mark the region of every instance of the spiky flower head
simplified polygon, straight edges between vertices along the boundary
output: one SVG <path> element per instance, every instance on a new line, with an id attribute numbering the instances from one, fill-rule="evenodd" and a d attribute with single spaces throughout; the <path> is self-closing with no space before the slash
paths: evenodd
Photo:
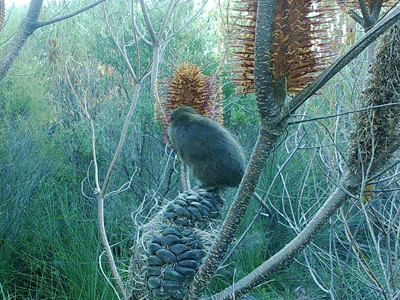
<path id="1" fill-rule="evenodd" d="M 245 94 L 253 92 L 254 82 L 254 50 L 255 32 L 257 9 L 257 0 L 250 0 L 239 2 L 237 4 L 233 9 L 236 14 L 234 26 L 235 30 L 233 35 L 236 39 L 237 43 L 232 45 L 233 53 L 237 60 L 236 70 L 234 70 L 234 76 L 233 81 L 238 85 L 241 92 Z"/>
<path id="2" fill-rule="evenodd" d="M 307 0 L 276 0 L 275 7 L 271 51 L 265 55 L 270 55 L 270 63 L 275 95 L 278 101 L 287 94 L 292 95 L 304 88 L 312 80 L 314 75 L 326 66 L 325 38 L 319 35 L 325 23 L 323 10 L 316 5 L 315 1 Z M 249 0 L 241 1 L 237 0 L 235 9 L 236 13 L 235 25 L 237 40 L 240 44 L 233 46 L 238 65 L 235 71 L 236 75 L 233 80 L 242 88 L 242 93 L 252 92 L 254 84 L 254 49 L 257 0 Z"/>
<path id="3" fill-rule="evenodd" d="M 222 124 L 222 106 L 221 97 L 219 91 L 219 84 L 214 76 L 208 76 L 204 75 L 200 68 L 195 64 L 182 63 L 174 72 L 172 76 L 161 80 L 161 96 L 164 115 L 161 115 L 160 110 L 157 110 L 158 116 L 162 123 L 165 134 L 167 132 L 171 112 L 178 107 L 183 105 L 192 106 L 198 113 Z"/>
<path id="4" fill-rule="evenodd" d="M 395 25 L 384 34 L 380 41 L 375 58 L 369 70 L 370 74 L 366 84 L 366 89 L 362 95 L 360 100 L 365 108 L 372 108 L 360 113 L 357 117 L 356 125 L 352 134 L 351 143 L 349 147 L 349 164 L 353 172 L 357 174 L 365 173 L 374 174 L 389 161 L 393 153 L 400 147 L 400 132 L 399 128 L 400 116 L 400 107 L 398 106 L 400 91 L 400 76 L 398 67 L 400 64 L 400 29 L 398 25 Z"/>

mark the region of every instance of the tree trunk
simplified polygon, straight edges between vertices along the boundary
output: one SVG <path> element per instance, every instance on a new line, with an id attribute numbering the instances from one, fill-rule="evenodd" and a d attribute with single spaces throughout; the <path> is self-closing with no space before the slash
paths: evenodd
<path id="1" fill-rule="evenodd" d="M 20 52 L 27 40 L 29 36 L 31 36 L 38 27 L 38 20 L 42 6 L 44 0 L 32 0 L 29 7 L 27 14 L 21 23 L 14 37 L 10 43 L 6 52 L 0 62 L 0 82 L 2 81 L 10 69 L 12 65 L 18 56 Z"/>

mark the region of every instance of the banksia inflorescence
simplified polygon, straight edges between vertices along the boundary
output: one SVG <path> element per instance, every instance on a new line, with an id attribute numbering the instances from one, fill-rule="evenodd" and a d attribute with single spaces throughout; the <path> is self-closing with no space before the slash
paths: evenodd
<path id="1" fill-rule="evenodd" d="M 192 106 L 198 113 L 222 124 L 222 103 L 219 91 L 219 83 L 214 76 L 205 76 L 198 66 L 194 64 L 182 63 L 174 72 L 172 76 L 161 80 L 161 103 L 163 107 L 164 115 L 161 115 L 160 110 L 157 111 L 158 117 L 161 121 L 166 134 L 169 125 L 169 121 L 171 112 L 178 107 L 183 105 Z"/>
<path id="2" fill-rule="evenodd" d="M 245 95 L 250 92 L 253 92 L 254 82 L 254 50 L 255 32 L 257 9 L 257 0 L 249 0 L 247 1 L 238 2 L 233 9 L 236 17 L 234 25 L 235 31 L 233 35 L 236 39 L 237 43 L 232 46 L 234 55 L 237 59 L 237 68 L 234 73 L 233 81 L 238 85 L 241 92 Z"/>
<path id="3" fill-rule="evenodd" d="M 356 125 L 352 135 L 352 141 L 349 151 L 349 164 L 353 172 L 357 174 L 367 173 L 368 170 L 370 176 L 375 173 L 390 160 L 394 152 L 399 148 L 400 142 L 399 135 L 400 107 L 398 106 L 400 91 L 400 75 L 399 71 L 400 59 L 400 30 L 399 25 L 395 25 L 385 33 L 381 39 L 373 62 L 369 71 L 370 75 L 366 83 L 366 88 L 361 97 L 361 101 L 364 108 L 372 108 L 362 112 L 357 117 Z M 381 106 L 377 108 L 373 107 Z"/>
<path id="4" fill-rule="evenodd" d="M 220 212 L 223 202 L 219 196 L 208 192 L 200 188 L 197 192 L 192 190 L 182 193 L 174 200 L 166 204 L 160 212 L 148 223 L 141 228 L 141 236 L 134 248 L 136 252 L 136 261 L 132 262 L 128 289 L 140 299 L 183 299 L 186 294 L 188 285 L 190 284 L 198 270 L 206 253 L 212 242 L 213 230 L 211 225 L 214 220 L 220 216 Z"/>
<path id="5" fill-rule="evenodd" d="M 293 95 L 305 87 L 313 78 L 312 76 L 326 67 L 326 47 L 325 38 L 319 35 L 326 22 L 324 10 L 316 5 L 316 1 L 306 0 L 276 0 L 275 5 L 271 51 L 264 55 L 270 55 L 270 66 L 272 74 L 275 95 L 278 102 L 282 104 L 282 99 L 286 94 Z M 238 0 L 234 9 L 236 13 L 235 26 L 235 34 L 239 43 L 233 46 L 235 56 L 238 62 L 235 72 L 234 80 L 240 87 L 243 93 L 253 92 L 254 80 L 254 51 L 255 29 L 257 10 L 257 0 L 248 0 L 242 1 Z M 317 56 L 317 49 L 320 54 Z"/>

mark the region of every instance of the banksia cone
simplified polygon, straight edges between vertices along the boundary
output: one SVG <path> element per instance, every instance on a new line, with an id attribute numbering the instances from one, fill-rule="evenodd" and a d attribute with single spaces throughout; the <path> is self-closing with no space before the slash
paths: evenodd
<path id="1" fill-rule="evenodd" d="M 312 79 L 314 74 L 323 69 L 326 65 L 325 39 L 320 36 L 317 43 L 316 38 L 324 25 L 324 10 L 313 7 L 314 1 L 308 0 L 277 0 L 275 4 L 274 25 L 272 35 L 272 44 L 270 54 L 266 53 L 265 55 L 270 55 L 270 66 L 272 73 L 275 94 L 278 102 L 282 103 L 286 94 L 292 95 L 305 87 Z M 243 93 L 253 92 L 254 80 L 254 49 L 257 0 L 249 0 L 241 1 L 237 0 L 235 9 L 236 13 L 235 25 L 238 44 L 233 46 L 235 55 L 238 63 L 233 80 L 241 87 Z M 315 48 L 320 53 L 318 58 Z"/>
<path id="2" fill-rule="evenodd" d="M 204 75 L 197 65 L 193 64 L 182 63 L 179 68 L 174 71 L 173 76 L 165 79 L 161 79 L 161 95 L 163 110 L 166 115 L 161 115 L 160 110 L 157 110 L 157 114 L 162 123 L 165 132 L 166 134 L 169 125 L 170 113 L 176 108 L 183 105 L 192 106 L 198 113 L 210 118 L 222 124 L 222 104 L 219 90 L 219 86 L 214 77 Z"/>
<path id="3" fill-rule="evenodd" d="M 135 247 L 141 255 L 141 263 L 133 262 L 129 287 L 136 296 L 141 299 L 183 299 L 187 292 L 187 288 L 197 272 L 208 248 L 212 242 L 210 238 L 213 234 L 210 223 L 220 216 L 220 211 L 224 201 L 218 196 L 201 189 L 196 192 L 191 190 L 181 193 L 177 198 L 166 205 L 154 219 L 144 226 L 142 237 Z M 144 266 L 139 271 L 137 265 Z"/>
<path id="4" fill-rule="evenodd" d="M 398 25 L 395 25 L 384 34 L 379 43 L 375 58 L 369 71 L 370 75 L 366 83 L 366 89 L 361 97 L 364 108 L 372 108 L 370 109 L 359 113 L 349 149 L 349 164 L 355 174 L 366 173 L 368 169 L 370 175 L 375 173 L 388 162 L 394 152 L 399 148 L 400 144 L 399 134 L 400 108 L 398 105 L 400 90 L 400 76 L 399 72 L 400 58 L 400 30 Z M 382 106 L 378 108 L 373 108 L 375 106 Z"/>

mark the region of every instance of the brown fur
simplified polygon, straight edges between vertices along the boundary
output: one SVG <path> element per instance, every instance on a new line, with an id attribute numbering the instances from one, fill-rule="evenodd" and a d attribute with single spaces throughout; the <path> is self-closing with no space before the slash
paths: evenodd
<path id="1" fill-rule="evenodd" d="M 227 130 L 219 124 L 198 114 L 192 107 L 186 106 L 181 106 L 172 112 L 171 117 L 171 124 L 169 128 L 169 135 L 175 151 L 180 159 L 189 166 L 193 174 L 204 186 L 211 187 L 234 187 L 239 185 L 243 176 L 245 169 L 245 159 L 241 147 Z"/>

